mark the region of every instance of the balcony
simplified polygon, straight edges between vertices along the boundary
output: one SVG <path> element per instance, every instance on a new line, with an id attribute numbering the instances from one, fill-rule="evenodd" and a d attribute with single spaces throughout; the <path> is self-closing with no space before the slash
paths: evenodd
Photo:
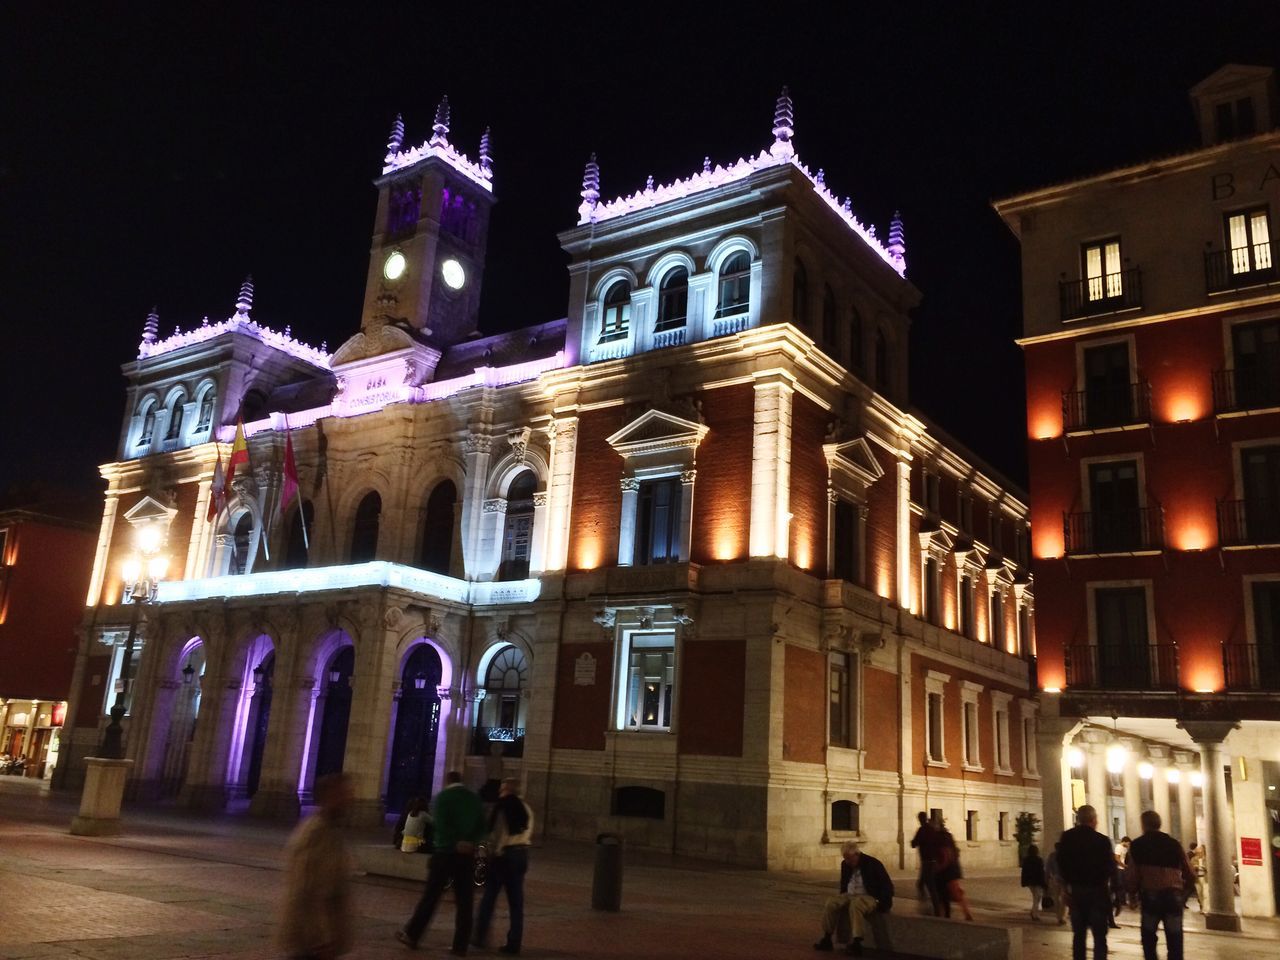
<path id="1" fill-rule="evenodd" d="M 1135 267 L 1115 273 L 1076 280 L 1061 280 L 1059 284 L 1060 298 L 1060 315 L 1063 322 L 1142 308 L 1141 270 Z"/>
<path id="2" fill-rule="evenodd" d="M 1177 644 L 1148 644 L 1132 646 L 1100 646 L 1086 643 L 1065 649 L 1066 687 L 1074 691 L 1175 691 L 1178 687 Z"/>
<path id="3" fill-rule="evenodd" d="M 1257 644 L 1237 644 L 1223 643 L 1222 648 L 1225 681 L 1227 690 L 1233 692 L 1263 691 L 1268 692 L 1280 691 L 1280 650 L 1269 647 L 1261 647 Z"/>
<path id="4" fill-rule="evenodd" d="M 1158 505 L 1148 507 L 1113 511 L 1064 514 L 1065 549 L 1068 555 L 1132 554 L 1158 552 L 1163 549 L 1163 509 Z"/>
<path id="5" fill-rule="evenodd" d="M 478 726 L 473 729 L 471 752 L 472 756 L 490 756 L 494 743 L 502 747 L 502 756 L 508 758 L 522 758 L 525 735 L 525 728 L 511 727 L 498 727 Z"/>
<path id="6" fill-rule="evenodd" d="M 1150 422 L 1150 385 L 1144 379 L 1138 382 L 1110 387 L 1095 387 L 1081 391 L 1063 391 L 1063 405 L 1064 429 L 1069 433 L 1116 429 Z"/>
<path id="7" fill-rule="evenodd" d="M 1220 414 L 1274 408 L 1280 408 L 1280 363 L 1263 363 L 1256 368 L 1219 370 L 1213 373 L 1214 414 Z"/>
<path id="8" fill-rule="evenodd" d="M 1240 546 L 1256 546 L 1264 544 L 1280 544 L 1280 501 L 1254 500 L 1224 500 L 1217 503 L 1219 542 L 1223 547 Z"/>
<path id="9" fill-rule="evenodd" d="M 1275 283 L 1280 278 L 1271 255 L 1270 243 L 1266 242 L 1227 250 L 1205 252 L 1205 267 L 1206 289 L 1209 294 L 1219 293 Z"/>

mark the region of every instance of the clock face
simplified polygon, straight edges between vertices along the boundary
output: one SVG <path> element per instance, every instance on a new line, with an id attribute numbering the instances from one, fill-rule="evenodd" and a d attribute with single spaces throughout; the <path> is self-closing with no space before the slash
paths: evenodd
<path id="1" fill-rule="evenodd" d="M 445 259 L 441 265 L 441 274 L 447 286 L 452 290 L 457 291 L 462 289 L 466 282 L 466 276 L 463 266 L 455 259 Z"/>
<path id="2" fill-rule="evenodd" d="M 407 268 L 407 261 L 403 254 L 398 251 L 394 251 L 384 260 L 383 275 L 386 280 L 393 281 L 399 279 L 405 272 Z"/>

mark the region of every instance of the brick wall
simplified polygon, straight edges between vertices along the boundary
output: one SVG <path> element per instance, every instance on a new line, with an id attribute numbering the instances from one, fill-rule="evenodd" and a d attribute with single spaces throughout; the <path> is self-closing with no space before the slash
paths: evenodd
<path id="1" fill-rule="evenodd" d="M 568 567 L 571 571 L 616 565 L 621 505 L 620 481 L 623 465 L 622 459 L 605 440 L 625 425 L 623 407 L 583 412 L 579 420 L 571 514 L 571 525 Z"/>
<path id="2" fill-rule="evenodd" d="M 826 437 L 829 417 L 816 403 L 797 393 L 793 399 L 791 454 L 790 510 L 793 516 L 790 529 L 789 555 L 795 565 L 818 576 L 826 576 L 827 478 L 828 470 L 822 447 Z"/>
<path id="3" fill-rule="evenodd" d="M 826 657 L 819 652 L 787 644 L 785 651 L 783 746 L 783 759 L 794 761 L 820 763 L 825 762 L 826 732 Z"/>
<path id="4" fill-rule="evenodd" d="M 894 674 L 873 668 L 866 668 L 863 673 L 862 682 L 863 707 L 861 715 L 864 726 L 862 733 L 862 743 L 865 753 L 865 764 L 867 768 L 888 771 L 898 771 L 898 751 L 899 724 L 898 703 L 898 680 Z"/>
<path id="5" fill-rule="evenodd" d="M 679 751 L 684 754 L 740 757 L 742 753 L 745 692 L 746 654 L 745 640 L 685 640 L 679 665 L 681 693 L 679 705 Z"/>
<path id="6" fill-rule="evenodd" d="M 557 668 L 555 705 L 552 729 L 552 747 L 562 749 L 604 750 L 605 730 L 611 726 L 608 716 L 613 682 L 613 644 L 606 642 L 565 643 L 561 645 Z M 574 683 L 577 659 L 585 653 L 595 657 L 595 684 L 583 685 Z"/>
<path id="7" fill-rule="evenodd" d="M 702 413 L 710 431 L 698 448 L 692 528 L 691 560 L 701 564 L 747 559 L 749 545 L 750 499 L 754 418 L 754 390 L 751 384 L 742 384 L 701 393 Z"/>

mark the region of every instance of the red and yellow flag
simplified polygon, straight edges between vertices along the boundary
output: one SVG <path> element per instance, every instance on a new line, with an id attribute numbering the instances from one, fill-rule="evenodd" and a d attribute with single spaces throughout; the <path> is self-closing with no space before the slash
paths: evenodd
<path id="1" fill-rule="evenodd" d="M 238 467 L 242 465 L 247 469 L 249 464 L 248 448 L 242 419 L 238 419 L 235 436 L 228 464 L 225 484 L 226 488 L 230 488 Z"/>

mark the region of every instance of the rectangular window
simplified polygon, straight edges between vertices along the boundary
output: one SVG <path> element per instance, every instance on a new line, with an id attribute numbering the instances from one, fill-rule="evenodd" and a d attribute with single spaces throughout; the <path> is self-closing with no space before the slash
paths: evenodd
<path id="1" fill-rule="evenodd" d="M 1269 271 L 1273 265 L 1269 239 L 1269 215 L 1266 207 L 1226 214 L 1225 226 L 1230 257 L 1230 270 L 1233 275 L 1245 274 L 1254 272 Z"/>
<path id="2" fill-rule="evenodd" d="M 992 552 L 998 555 L 1002 555 L 1003 547 L 1003 524 L 998 509 L 993 508 L 989 516 L 988 524 L 989 534 L 989 542 Z"/>
<path id="3" fill-rule="evenodd" d="M 1018 648 L 1017 652 L 1019 656 L 1026 657 L 1032 655 L 1032 627 L 1030 609 L 1026 602 L 1018 605 L 1017 618 L 1017 626 L 1018 634 L 1017 638 Z"/>
<path id="4" fill-rule="evenodd" d="M 1280 445 L 1250 446 L 1241 450 L 1241 464 L 1244 499 L 1243 507 L 1246 532 L 1251 543 L 1280 543 Z"/>
<path id="5" fill-rule="evenodd" d="M 972 700 L 963 704 L 963 729 L 962 733 L 964 752 L 963 762 L 969 766 L 980 766 L 979 730 L 978 723 L 978 704 Z"/>
<path id="6" fill-rule="evenodd" d="M 859 506 L 845 499 L 839 499 L 834 506 L 832 557 L 833 567 L 830 578 L 844 580 L 851 583 L 861 583 L 861 518 Z"/>
<path id="7" fill-rule="evenodd" d="M 988 640 L 993 647 L 1003 650 L 1005 646 L 1005 626 L 1003 597 L 999 590 L 995 590 L 990 594 Z"/>
<path id="8" fill-rule="evenodd" d="M 975 596 L 975 586 L 973 576 L 967 573 L 959 578 L 960 633 L 971 639 L 976 639 Z"/>
<path id="9" fill-rule="evenodd" d="M 928 693 L 927 698 L 927 734 L 928 738 L 927 751 L 929 759 L 936 762 L 945 762 L 943 730 L 943 702 L 941 693 Z"/>
<path id="10" fill-rule="evenodd" d="M 1132 460 L 1092 463 L 1089 467 L 1091 552 L 1101 553 L 1123 551 L 1142 547 L 1145 532 L 1141 517 L 1137 462 Z"/>
<path id="11" fill-rule="evenodd" d="M 1034 717 L 1025 717 L 1022 722 L 1023 742 L 1023 762 L 1024 772 L 1032 774 L 1036 773 L 1038 769 L 1037 758 L 1036 729 L 1036 721 Z"/>
<path id="12" fill-rule="evenodd" d="M 1252 582 L 1253 617 L 1255 634 L 1253 640 L 1256 645 L 1256 674 L 1249 679 L 1260 688 L 1273 690 L 1280 686 L 1280 581 L 1268 580 Z"/>
<path id="13" fill-rule="evenodd" d="M 978 830 L 978 825 L 979 815 L 977 810 L 968 810 L 966 813 L 966 840 L 970 842 L 975 842 L 979 839 Z"/>
<path id="14" fill-rule="evenodd" d="M 1009 739 L 1009 721 L 1007 709 L 997 709 L 995 713 L 995 756 L 997 769 L 1006 770 L 1011 769 L 1011 755 Z"/>
<path id="15" fill-rule="evenodd" d="M 1096 428 L 1122 425 L 1132 421 L 1134 412 L 1133 400 L 1135 393 L 1130 365 L 1130 355 L 1128 342 L 1118 342 L 1085 348 L 1082 353 L 1085 425 Z"/>
<path id="16" fill-rule="evenodd" d="M 634 564 L 639 565 L 659 564 L 677 562 L 679 554 L 679 525 L 681 509 L 681 484 L 678 477 L 642 481 L 637 496 Z"/>
<path id="17" fill-rule="evenodd" d="M 851 657 L 845 653 L 832 653 L 829 658 L 829 741 L 833 746 L 850 747 L 855 746 L 852 708 L 853 679 Z"/>
<path id="18" fill-rule="evenodd" d="M 1122 283 L 1122 268 L 1119 237 L 1085 244 L 1082 249 L 1082 256 L 1086 299 L 1090 302 L 1102 301 L 1120 298 L 1123 294 Z"/>
<path id="19" fill-rule="evenodd" d="M 937 474 L 924 473 L 924 506 L 926 511 L 931 514 L 936 515 L 940 513 L 940 479 Z"/>
<path id="20" fill-rule="evenodd" d="M 1232 327 L 1235 405 L 1240 409 L 1280 406 L 1280 320 L 1269 319 L 1255 322 L 1237 324 Z"/>
<path id="21" fill-rule="evenodd" d="M 961 531 L 973 535 L 973 511 L 972 494 L 960 489 L 957 494 L 957 524 Z"/>
<path id="22" fill-rule="evenodd" d="M 624 705 L 620 726 L 624 729 L 665 731 L 670 729 L 674 694 L 675 649 L 673 634 L 634 634 L 629 637 L 624 661 L 627 665 Z"/>
<path id="23" fill-rule="evenodd" d="M 924 580 L 924 612 L 928 622 L 938 626 L 942 624 L 941 574 L 940 563 L 935 557 L 930 556 L 925 559 L 923 572 Z"/>
<path id="24" fill-rule="evenodd" d="M 1141 689 L 1148 686 L 1151 678 L 1146 597 L 1145 587 L 1099 588 L 1094 591 L 1095 631 L 1097 646 L 1097 685 L 1126 689 Z"/>
<path id="25" fill-rule="evenodd" d="M 1010 827 L 1010 814 L 1007 812 L 998 812 L 998 839 L 1001 841 L 1008 841 L 1012 839 Z"/>

